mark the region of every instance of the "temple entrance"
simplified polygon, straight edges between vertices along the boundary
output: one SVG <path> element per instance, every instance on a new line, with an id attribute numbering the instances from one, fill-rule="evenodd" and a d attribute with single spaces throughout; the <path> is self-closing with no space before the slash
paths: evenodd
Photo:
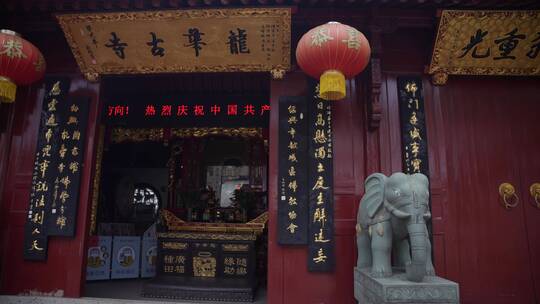
<path id="1" fill-rule="evenodd" d="M 253 301 L 265 303 L 266 292 L 268 183 L 267 172 L 268 163 L 269 79 L 267 75 L 251 74 L 188 74 L 184 75 L 141 77 L 115 77 L 103 79 L 101 125 L 97 151 L 93 201 L 90 214 L 91 229 L 88 247 L 87 272 L 84 296 L 131 299 L 169 298 L 188 300 Z"/>

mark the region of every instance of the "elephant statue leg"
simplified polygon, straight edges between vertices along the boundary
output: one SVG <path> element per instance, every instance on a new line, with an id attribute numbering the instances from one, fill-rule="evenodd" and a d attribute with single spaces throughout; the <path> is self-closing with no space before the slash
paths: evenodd
<path id="1" fill-rule="evenodd" d="M 426 265 L 426 275 L 431 276 L 435 276 L 435 270 L 432 261 L 431 252 L 431 244 L 428 236 L 426 242 L 426 243 L 428 255 L 427 254 Z M 426 235 L 428 235 L 427 230 L 427 226 L 426 229 Z"/>
<path id="2" fill-rule="evenodd" d="M 372 275 L 375 277 L 387 277 L 392 275 L 391 260 L 392 231 L 392 227 L 390 221 L 384 221 L 371 226 L 370 225 L 371 235 L 372 263 Z"/>
<path id="3" fill-rule="evenodd" d="M 400 268 L 405 269 L 405 266 L 411 263 L 410 248 L 409 243 L 407 239 L 403 239 L 395 243 L 396 247 L 394 251 L 395 261 L 395 265 Z"/>
<path id="4" fill-rule="evenodd" d="M 367 229 L 362 229 L 358 226 L 357 237 L 358 254 L 357 265 L 358 268 L 362 268 L 371 267 L 372 263 L 371 242 L 369 234 Z"/>

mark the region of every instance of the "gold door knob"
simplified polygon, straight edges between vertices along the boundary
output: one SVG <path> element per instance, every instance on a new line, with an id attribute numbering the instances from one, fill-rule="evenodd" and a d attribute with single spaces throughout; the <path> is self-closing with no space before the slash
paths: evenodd
<path id="1" fill-rule="evenodd" d="M 515 187 L 509 183 L 501 183 L 499 187 L 499 193 L 501 197 L 503 202 L 503 206 L 507 209 L 513 208 L 517 206 L 519 202 L 519 199 L 515 191 Z"/>
<path id="2" fill-rule="evenodd" d="M 540 183 L 533 183 L 530 187 L 530 193 L 533 198 L 535 203 L 537 204 L 533 205 L 540 209 L 540 201 L 539 203 L 540 197 Z"/>

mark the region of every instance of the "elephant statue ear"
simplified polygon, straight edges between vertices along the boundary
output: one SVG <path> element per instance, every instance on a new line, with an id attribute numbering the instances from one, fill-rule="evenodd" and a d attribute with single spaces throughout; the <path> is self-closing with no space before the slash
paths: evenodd
<path id="1" fill-rule="evenodd" d="M 376 173 L 369 175 L 365 182 L 365 193 L 361 201 L 361 205 L 363 205 L 368 214 L 369 218 L 373 218 L 379 209 L 383 204 L 384 201 L 385 185 L 387 177 L 383 174 L 379 173 Z"/>

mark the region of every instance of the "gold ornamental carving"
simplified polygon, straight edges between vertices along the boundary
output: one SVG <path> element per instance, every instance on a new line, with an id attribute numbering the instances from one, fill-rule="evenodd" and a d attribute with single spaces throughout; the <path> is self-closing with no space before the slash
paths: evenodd
<path id="1" fill-rule="evenodd" d="M 263 133 L 262 128 L 226 128 L 214 127 L 212 128 L 173 128 L 170 133 L 171 139 L 180 138 L 198 138 L 210 136 L 221 136 L 247 138 L 263 138 Z M 132 142 L 155 141 L 164 141 L 164 128 L 113 128 L 111 132 L 111 142 L 115 143 Z"/>
<path id="2" fill-rule="evenodd" d="M 92 81 L 97 80 L 100 74 L 138 74 L 192 72 L 269 72 L 273 70 L 286 71 L 290 70 L 291 42 L 291 8 L 277 8 L 205 9 L 74 14 L 65 14 L 57 15 L 58 20 L 82 73 Z"/>
<path id="3" fill-rule="evenodd" d="M 272 79 L 277 80 L 282 80 L 284 78 L 286 71 L 283 69 L 273 69 L 269 72 L 271 72 Z"/>
<path id="4" fill-rule="evenodd" d="M 183 250 L 185 250 L 188 246 L 188 244 L 187 243 L 175 242 L 162 242 L 162 245 L 163 249 Z"/>
<path id="5" fill-rule="evenodd" d="M 192 222 L 186 222 L 181 220 L 168 210 L 162 209 L 161 214 L 167 227 L 168 231 L 181 231 L 192 232 L 215 233 L 223 233 L 252 234 L 256 236 L 261 234 L 265 229 L 268 218 L 268 212 L 265 212 L 254 219 L 246 223 L 214 223 Z"/>
<path id="6" fill-rule="evenodd" d="M 186 222 L 182 220 L 177 217 L 171 212 L 166 209 L 161 209 L 160 212 L 161 216 L 164 220 L 165 222 L 168 227 L 172 227 L 186 224 Z"/>
<path id="7" fill-rule="evenodd" d="M 213 257 L 193 257 L 193 266 L 194 276 L 199 277 L 215 277 L 216 271 L 216 259 Z"/>
<path id="8" fill-rule="evenodd" d="M 247 252 L 249 249 L 249 245 L 245 244 L 222 244 L 222 247 L 223 251 L 228 252 Z"/>
<path id="9" fill-rule="evenodd" d="M 136 129 L 118 128 L 114 128 L 111 132 L 111 141 L 114 143 L 132 142 L 155 141 L 163 141 L 163 129 L 159 128 L 151 129 Z"/>
<path id="10" fill-rule="evenodd" d="M 443 10 L 441 17 L 428 74 L 433 75 L 433 83 L 437 85 L 445 84 L 449 75 L 490 75 L 529 76 L 540 75 L 540 11 L 485 11 Z"/>
<path id="11" fill-rule="evenodd" d="M 225 128 L 215 127 L 213 128 L 181 128 L 177 129 L 173 128 L 171 131 L 171 137 L 182 138 L 214 136 L 240 137 L 245 138 L 263 138 L 262 128 Z"/>
<path id="12" fill-rule="evenodd" d="M 98 135 L 97 144 L 95 165 L 93 182 L 92 189 L 92 195 L 90 217 L 90 235 L 95 235 L 97 226 L 97 211 L 99 198 L 101 178 L 101 174 L 103 154 L 105 128 L 106 126 L 100 125 L 98 131 Z"/>
<path id="13" fill-rule="evenodd" d="M 94 83 L 99 81 L 99 74 L 95 72 L 88 72 L 84 73 L 85 78 L 90 82 Z"/>
<path id="14" fill-rule="evenodd" d="M 200 240 L 216 240 L 239 241 L 253 241 L 257 239 L 257 235 L 252 233 L 215 233 L 193 232 L 165 232 L 163 233 L 158 233 L 158 238 L 168 238 Z"/>

